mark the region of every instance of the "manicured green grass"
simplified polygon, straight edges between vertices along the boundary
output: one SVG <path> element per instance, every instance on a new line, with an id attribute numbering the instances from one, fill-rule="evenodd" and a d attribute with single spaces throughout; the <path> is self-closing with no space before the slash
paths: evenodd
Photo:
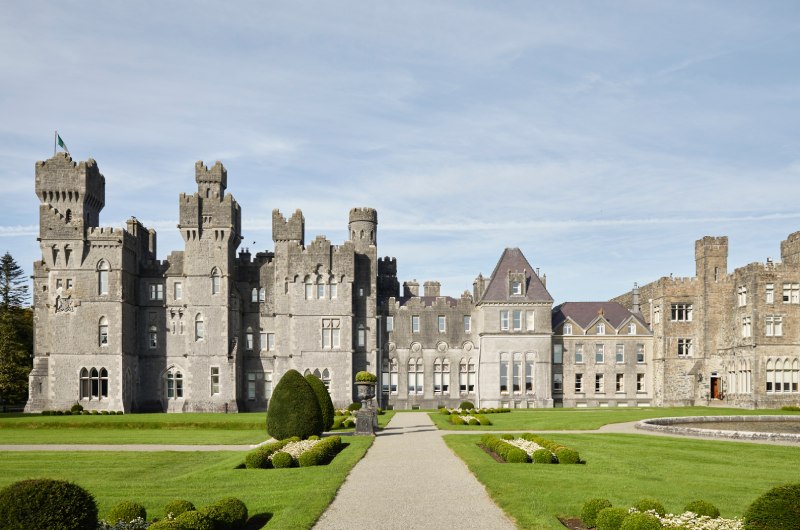
<path id="1" fill-rule="evenodd" d="M 97 501 L 100 515 L 104 516 L 113 505 L 124 500 L 135 500 L 145 505 L 149 517 L 163 517 L 163 506 L 170 500 L 178 498 L 188 499 L 198 506 L 203 506 L 224 497 L 235 496 L 245 502 L 251 515 L 270 514 L 268 528 L 310 528 L 328 506 L 350 470 L 364 454 L 373 441 L 373 437 L 346 437 L 344 441 L 348 446 L 327 466 L 272 470 L 235 469 L 244 459 L 246 452 L 155 452 L 151 453 L 123 452 L 5 452 L 0 460 L 0 488 L 22 479 L 44 477 L 73 481 L 90 491 Z"/>
<path id="2" fill-rule="evenodd" d="M 716 415 L 796 415 L 800 413 L 774 409 L 747 410 L 734 408 L 702 407 L 680 407 L 666 408 L 643 407 L 639 408 L 603 408 L 581 409 L 516 409 L 508 413 L 488 414 L 487 417 L 493 422 L 492 426 L 459 426 L 450 424 L 447 416 L 438 412 L 428 413 L 438 428 L 445 430 L 489 431 L 500 430 L 593 430 L 607 424 L 634 421 L 650 418 L 665 417 Z"/>
<path id="3" fill-rule="evenodd" d="M 690 501 L 704 499 L 716 505 L 724 517 L 739 517 L 756 497 L 777 484 L 795 482 L 800 474 L 800 448 L 794 447 L 620 434 L 548 434 L 547 438 L 579 451 L 587 465 L 499 464 L 476 445 L 481 435 L 445 435 L 445 443 L 464 461 L 500 507 L 516 520 L 519 528 L 564 529 L 555 517 L 564 516 L 578 517 L 583 504 L 589 498 L 606 497 L 616 506 L 628 507 L 641 498 L 648 497 L 659 499 L 669 511 L 678 512 Z"/>

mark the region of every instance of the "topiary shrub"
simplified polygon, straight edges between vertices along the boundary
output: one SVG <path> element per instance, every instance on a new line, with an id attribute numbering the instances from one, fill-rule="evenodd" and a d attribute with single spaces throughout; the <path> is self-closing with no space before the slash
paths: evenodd
<path id="1" fill-rule="evenodd" d="M 531 456 L 533 463 L 548 464 L 554 463 L 552 453 L 546 449 L 542 448 L 533 452 Z"/>
<path id="2" fill-rule="evenodd" d="M 195 511 L 196 509 L 193 503 L 187 500 L 180 499 L 176 499 L 169 502 L 165 505 L 164 510 L 165 517 L 171 514 L 175 517 L 187 511 Z"/>
<path id="3" fill-rule="evenodd" d="M 355 382 L 377 383 L 377 376 L 371 372 L 365 371 L 358 371 L 355 376 Z"/>
<path id="4" fill-rule="evenodd" d="M 354 428 L 355 426 L 355 421 L 350 418 L 346 418 L 342 423 L 342 427 L 345 428 Z"/>
<path id="5" fill-rule="evenodd" d="M 288 453 L 283 451 L 279 451 L 272 456 L 272 466 L 275 468 L 287 468 L 292 467 L 293 463 L 293 457 Z"/>
<path id="6" fill-rule="evenodd" d="M 555 450 L 555 454 L 560 464 L 579 464 L 581 461 L 578 452 L 565 447 L 561 447 Z"/>
<path id="7" fill-rule="evenodd" d="M 608 499 L 602 498 L 592 498 L 584 503 L 581 513 L 581 519 L 586 527 L 595 527 L 597 515 L 602 509 L 611 507 L 612 505 Z"/>
<path id="8" fill-rule="evenodd" d="M 215 522 L 209 517 L 206 514 L 199 511 L 186 511 L 174 519 L 173 522 L 180 526 L 177 528 L 196 530 L 215 530 Z"/>
<path id="9" fill-rule="evenodd" d="M 46 479 L 31 479 L 14 483 L 0 490 L 0 523 L 4 530 L 24 530 L 54 528 L 69 530 L 95 529 L 98 524 L 97 508 L 93 496 L 78 485 L 65 481 Z"/>
<path id="10" fill-rule="evenodd" d="M 353 412 L 360 410 L 362 408 L 362 404 L 359 402 L 352 402 L 347 408 L 348 411 Z"/>
<path id="11" fill-rule="evenodd" d="M 466 423 L 462 417 L 456 414 L 454 414 L 450 416 L 450 422 L 454 425 L 465 425 L 465 422 Z"/>
<path id="12" fill-rule="evenodd" d="M 329 463 L 343 447 L 340 436 L 331 436 L 322 440 L 312 448 L 302 453 L 298 458 L 298 465 L 301 467 L 307 467 L 321 465 L 325 465 Z"/>
<path id="13" fill-rule="evenodd" d="M 645 513 L 633 513 L 626 516 L 623 521 L 620 530 L 657 530 L 663 527 L 662 523 L 653 515 Z"/>
<path id="14" fill-rule="evenodd" d="M 132 521 L 137 518 L 140 518 L 146 520 L 147 516 L 145 507 L 138 503 L 131 501 L 123 501 L 113 506 L 105 519 L 112 524 L 119 521 L 128 522 Z"/>
<path id="15" fill-rule="evenodd" d="M 73 405 L 72 406 L 70 410 L 73 413 L 79 413 L 83 411 L 83 406 L 77 403 Z"/>
<path id="16" fill-rule="evenodd" d="M 220 500 L 200 511 L 214 522 L 215 530 L 239 530 L 245 527 L 248 517 L 248 511 L 246 506 L 240 499 L 233 497 L 229 497 Z"/>
<path id="17" fill-rule="evenodd" d="M 643 498 L 637 502 L 632 506 L 641 512 L 645 512 L 649 510 L 653 510 L 662 517 L 666 512 L 664 506 L 658 500 L 650 498 Z"/>
<path id="18" fill-rule="evenodd" d="M 698 515 L 711 517 L 712 518 L 718 518 L 720 515 L 720 511 L 715 505 L 703 500 L 696 500 L 686 505 L 683 512 L 692 512 Z"/>
<path id="19" fill-rule="evenodd" d="M 86 410 L 84 410 L 80 413 L 83 415 L 90 415 L 90 411 Z"/>
<path id="20" fill-rule="evenodd" d="M 468 420 L 468 424 L 471 425 L 480 425 L 480 421 L 476 418 L 473 417 Z"/>
<path id="21" fill-rule="evenodd" d="M 777 486 L 771 489 L 756 499 L 748 508 L 743 517 L 745 530 L 786 530 L 800 528 L 800 483 Z"/>
<path id="22" fill-rule="evenodd" d="M 601 509 L 597 514 L 596 519 L 596 530 L 620 530 L 622 524 L 625 518 L 629 515 L 627 509 L 619 507 L 609 507 Z"/>
<path id="23" fill-rule="evenodd" d="M 463 410 L 473 410 L 475 407 L 473 403 L 469 401 L 464 401 L 460 403 L 459 408 Z"/>
<path id="24" fill-rule="evenodd" d="M 514 439 L 514 435 L 510 434 L 503 434 L 499 437 L 504 440 L 512 440 Z"/>
<path id="25" fill-rule="evenodd" d="M 185 530 L 185 527 L 180 523 L 172 519 L 163 519 L 153 523 L 148 526 L 148 530 Z"/>
<path id="26" fill-rule="evenodd" d="M 323 417 L 317 397 L 311 386 L 297 370 L 288 370 L 274 388 L 266 421 L 267 431 L 270 436 L 280 440 L 295 436 L 306 438 L 312 434 L 320 435 L 323 431 Z"/>
<path id="27" fill-rule="evenodd" d="M 332 429 L 334 420 L 334 407 L 328 390 L 319 378 L 312 374 L 308 374 L 304 377 L 314 392 L 318 401 L 322 415 L 323 425 L 323 431 L 328 431 Z"/>

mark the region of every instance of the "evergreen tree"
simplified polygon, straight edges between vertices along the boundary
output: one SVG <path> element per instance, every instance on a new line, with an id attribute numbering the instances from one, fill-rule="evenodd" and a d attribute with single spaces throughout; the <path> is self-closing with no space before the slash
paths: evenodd
<path id="1" fill-rule="evenodd" d="M 28 287 L 25 283 L 24 272 L 16 263 L 9 252 L 0 258 L 0 401 L 4 404 L 24 402 L 27 396 L 28 376 L 31 368 L 32 340 L 32 310 L 22 307 L 28 300 Z"/>
<path id="2" fill-rule="evenodd" d="M 268 435 L 280 440 L 295 436 L 305 439 L 312 435 L 321 435 L 324 428 L 322 414 L 317 396 L 311 386 L 297 370 L 289 370 L 282 377 L 274 389 L 269 405 L 266 424 Z"/>
<path id="3" fill-rule="evenodd" d="M 313 389 L 317 398 L 321 409 L 323 420 L 323 430 L 328 431 L 332 428 L 334 420 L 334 407 L 328 390 L 324 384 L 319 378 L 312 374 L 306 374 L 305 378 Z"/>

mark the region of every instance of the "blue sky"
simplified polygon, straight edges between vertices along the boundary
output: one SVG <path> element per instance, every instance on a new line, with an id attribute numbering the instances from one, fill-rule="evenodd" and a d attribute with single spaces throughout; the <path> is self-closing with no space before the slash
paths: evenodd
<path id="1" fill-rule="evenodd" d="M 242 206 L 244 242 L 252 251 L 271 250 L 271 210 L 304 210 L 308 242 L 320 233 L 339 244 L 346 238 L 347 213 L 355 205 L 379 209 L 378 254 L 397 257 L 400 279 L 441 280 L 444 294 L 459 295 L 477 274 L 490 274 L 504 247 L 520 247 L 534 267 L 542 268 L 555 301 L 607 299 L 664 275 L 692 276 L 694 240 L 706 235 L 729 235 L 729 267 L 779 257 L 779 242 L 800 226 L 800 6 L 795 2 L 436 2 L 111 2 L 107 1 L 7 2 L 0 14 L 0 180 L 0 251 L 10 251 L 28 273 L 40 253 L 36 240 L 38 206 L 34 191 L 34 163 L 52 156 L 53 131 L 57 128 L 76 160 L 95 158 L 106 178 L 106 206 L 100 217 L 102 226 L 121 226 L 131 214 L 158 230 L 159 258 L 183 247 L 176 226 L 178 194 L 195 191 L 194 162 L 222 160 L 228 170 L 229 190 Z"/>

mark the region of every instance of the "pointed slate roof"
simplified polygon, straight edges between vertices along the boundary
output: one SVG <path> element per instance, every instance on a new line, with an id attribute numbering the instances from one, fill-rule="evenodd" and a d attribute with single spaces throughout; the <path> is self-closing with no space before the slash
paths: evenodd
<path id="1" fill-rule="evenodd" d="M 505 248 L 490 278 L 480 302 L 554 302 L 552 297 L 519 248 Z M 525 272 L 525 284 L 524 295 L 510 295 L 508 283 L 508 273 L 522 273 Z"/>
<path id="2" fill-rule="evenodd" d="M 617 302 L 565 302 L 554 308 L 552 314 L 552 326 L 554 328 L 569 318 L 584 330 L 597 318 L 601 309 L 606 320 L 617 330 L 629 317 L 633 317 L 644 326 L 647 327 L 641 315 L 633 313 Z"/>

